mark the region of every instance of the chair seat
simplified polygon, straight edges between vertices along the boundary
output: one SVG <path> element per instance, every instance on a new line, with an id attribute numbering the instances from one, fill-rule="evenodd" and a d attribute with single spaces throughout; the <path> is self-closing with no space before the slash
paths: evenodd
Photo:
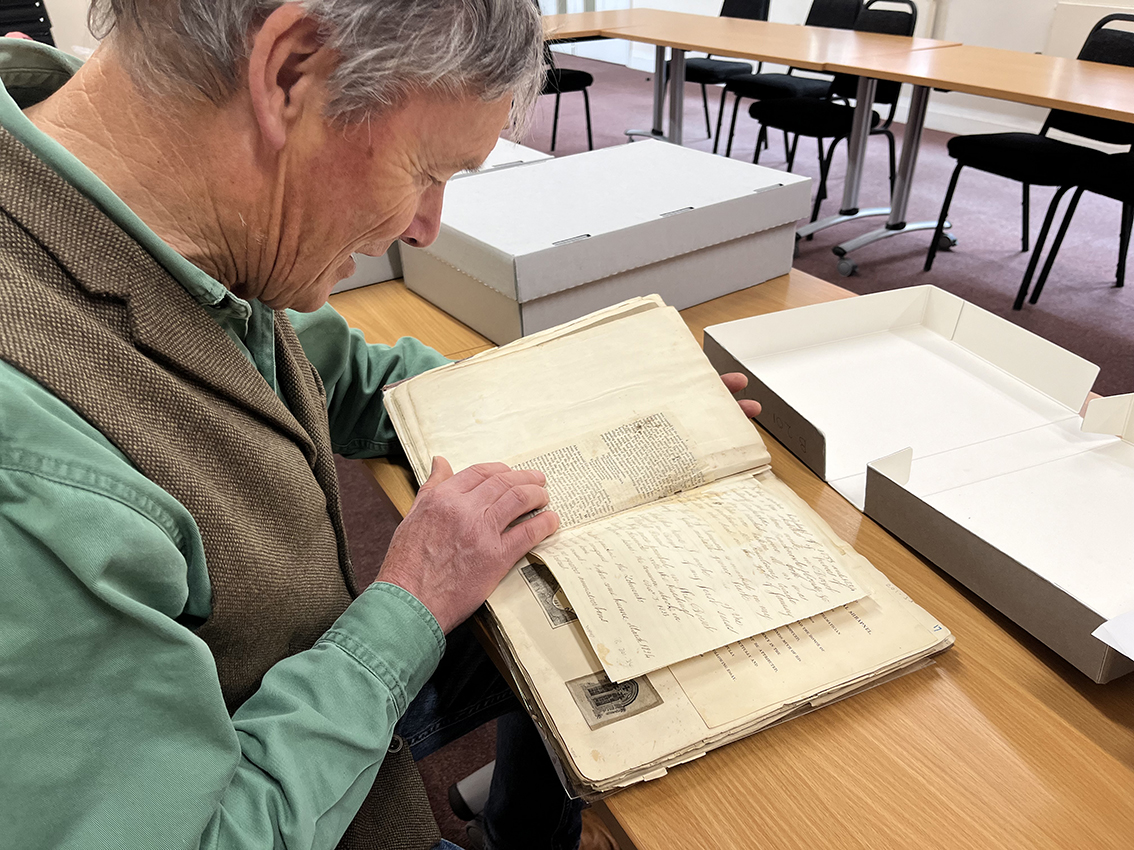
<path id="1" fill-rule="evenodd" d="M 686 82 L 710 85 L 719 83 L 741 74 L 752 74 L 752 65 L 747 63 L 696 57 L 687 59 L 685 65 Z M 669 73 L 669 65 L 667 61 L 667 78 Z"/>
<path id="2" fill-rule="evenodd" d="M 962 165 L 1032 185 L 1059 186 L 1077 183 L 1082 175 L 1090 174 L 1092 167 L 1103 168 L 1106 155 L 1097 150 L 1031 133 L 966 134 L 954 137 L 947 142 L 948 153 Z"/>
<path id="3" fill-rule="evenodd" d="M 749 114 L 766 128 L 785 129 L 792 133 L 813 138 L 836 138 L 849 136 L 853 122 L 854 107 L 814 98 L 789 98 L 756 102 L 749 107 Z M 872 110 L 871 129 L 877 127 L 881 121 L 879 114 Z"/>
<path id="4" fill-rule="evenodd" d="M 594 83 L 594 78 L 590 73 L 576 69 L 556 68 L 548 68 L 544 85 L 541 94 L 576 92 L 582 91 Z"/>
<path id="5" fill-rule="evenodd" d="M 771 100 L 797 97 L 826 98 L 831 86 L 831 80 L 815 79 L 786 74 L 744 74 L 730 78 L 727 82 L 726 91 L 735 93 L 738 97 L 762 100 Z"/>
<path id="6" fill-rule="evenodd" d="M 1126 203 L 1134 202 L 1134 153 L 1119 153 L 1106 156 L 1104 162 L 1093 163 L 1091 167 L 1085 169 L 1079 178 L 1079 185 L 1086 190 Z"/>

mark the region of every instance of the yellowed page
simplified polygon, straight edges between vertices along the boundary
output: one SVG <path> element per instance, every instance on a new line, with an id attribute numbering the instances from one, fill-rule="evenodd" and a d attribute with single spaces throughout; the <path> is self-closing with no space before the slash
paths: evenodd
<path id="1" fill-rule="evenodd" d="M 829 549 L 812 527 L 751 475 L 742 475 L 573 528 L 561 529 L 534 550 L 534 554 L 549 566 L 571 602 L 609 678 L 615 682 L 630 679 L 727 644 L 860 599 L 870 591 L 856 582 L 842 562 L 847 556 Z"/>
<path id="2" fill-rule="evenodd" d="M 951 639 L 950 632 L 891 583 L 868 562 L 835 537 L 807 504 L 776 478 L 766 480 L 765 488 L 776 493 L 797 515 L 815 523 L 831 545 L 843 549 L 846 569 L 871 589 L 871 596 L 731 644 L 669 668 L 708 726 L 715 727 L 807 698 L 837 683 L 846 684 L 940 649 L 940 644 Z"/>
<path id="3" fill-rule="evenodd" d="M 515 459 L 521 451 L 528 456 L 542 448 L 564 447 L 583 435 L 600 433 L 659 412 L 660 400 L 696 458 L 701 477 L 707 482 L 766 465 L 770 459 L 759 435 L 724 386 L 676 311 L 638 299 L 627 308 L 615 321 L 588 322 L 563 335 L 541 335 L 423 374 L 387 392 L 391 413 L 420 482 L 435 455 L 445 456 L 456 470 L 476 463 Z"/>

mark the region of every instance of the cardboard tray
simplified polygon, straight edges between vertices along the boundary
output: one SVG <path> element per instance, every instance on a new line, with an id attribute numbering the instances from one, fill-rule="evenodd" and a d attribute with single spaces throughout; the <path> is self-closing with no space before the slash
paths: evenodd
<path id="1" fill-rule="evenodd" d="M 934 287 L 921 286 L 781 312 L 706 329 L 705 350 L 718 370 L 745 371 L 751 380 L 747 394 L 764 404 L 761 423 L 845 497 L 941 569 L 948 572 L 1099 683 L 1133 670 L 1133 662 L 1090 634 L 1098 625 L 1134 609 L 1134 522 L 1129 522 L 1129 506 L 1134 503 L 1134 423 L 1131 397 L 1094 400 L 1084 421 L 1078 415 L 1098 368 L 1021 328 Z"/>

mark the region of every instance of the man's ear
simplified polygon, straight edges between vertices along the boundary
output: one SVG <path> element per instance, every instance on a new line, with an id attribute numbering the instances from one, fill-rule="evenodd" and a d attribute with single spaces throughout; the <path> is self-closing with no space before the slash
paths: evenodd
<path id="1" fill-rule="evenodd" d="M 323 109 L 326 82 L 336 62 L 320 34 L 317 21 L 309 16 L 298 3 L 287 3 L 273 10 L 253 37 L 248 64 L 247 83 L 252 104 L 262 138 L 270 149 L 277 151 L 283 148 L 289 133 L 305 110 Z"/>

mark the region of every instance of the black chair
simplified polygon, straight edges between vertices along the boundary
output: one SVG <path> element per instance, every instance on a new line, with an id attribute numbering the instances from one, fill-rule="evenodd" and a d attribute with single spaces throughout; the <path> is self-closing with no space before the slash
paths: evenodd
<path id="1" fill-rule="evenodd" d="M 801 97 L 826 98 L 830 92 L 831 77 L 821 79 L 810 77 L 796 76 L 794 68 L 789 68 L 787 73 L 741 74 L 727 80 L 721 99 L 713 152 L 717 153 L 725 103 L 729 92 L 735 96 L 725 157 L 730 156 L 740 101 L 744 99 L 767 100 Z M 804 25 L 839 29 L 852 29 L 862 6 L 862 0 L 813 0 Z"/>
<path id="2" fill-rule="evenodd" d="M 1094 149 L 1050 138 L 1046 135 L 1052 128 L 1084 138 L 1120 145 L 1134 145 L 1134 124 L 1057 110 L 1052 110 L 1038 134 L 1006 133 L 955 136 L 947 144 L 948 153 L 957 160 L 942 207 L 937 227 L 923 269 L 930 270 L 942 241 L 944 225 L 961 170 L 967 166 L 1023 183 L 1023 222 L 1022 251 L 1028 251 L 1030 185 L 1057 186 L 1014 304 L 1014 309 L 1021 309 L 1060 200 L 1075 185 L 1095 184 L 1092 177 L 1105 169 L 1106 155 Z M 1132 14 L 1112 14 L 1101 19 L 1092 29 L 1078 55 L 1082 60 L 1134 67 L 1134 33 L 1105 27 L 1112 21 L 1134 21 Z M 1041 288 L 1038 284 L 1032 299 L 1034 303 Z"/>
<path id="3" fill-rule="evenodd" d="M 701 87 L 707 135 L 712 136 L 712 131 L 707 94 L 707 86 L 723 83 L 738 75 L 752 73 L 753 69 L 750 63 L 713 59 L 711 54 L 703 58 L 699 57 L 685 58 L 685 82 L 698 83 Z M 766 21 L 769 13 L 770 0 L 724 0 L 720 14 L 721 17 Z M 666 63 L 667 85 L 670 74 L 670 63 Z M 723 91 L 721 103 L 723 109 Z"/>
<path id="4" fill-rule="evenodd" d="M 1115 287 L 1123 287 L 1127 257 L 1134 220 L 1134 154 L 1128 152 L 1109 155 L 1095 160 L 1089 168 L 1079 175 L 1077 187 L 1073 195 L 1037 282 L 1028 300 L 1032 305 L 1037 302 L 1082 195 L 1086 190 L 1119 201 L 1123 204 L 1120 223 L 1119 248 Z"/>
<path id="5" fill-rule="evenodd" d="M 849 137 L 853 123 L 855 108 L 844 102 L 856 96 L 859 78 L 855 75 L 837 74 L 831 84 L 828 98 L 801 97 L 762 101 L 752 104 L 748 113 L 761 124 L 753 162 L 757 162 L 769 128 L 777 129 L 796 136 L 788 155 L 788 170 L 792 166 L 799 137 L 816 138 L 819 150 L 820 178 L 810 221 L 816 221 L 822 200 L 826 198 L 826 183 L 835 148 L 840 141 Z M 854 27 L 855 31 L 907 36 L 912 36 L 916 25 L 917 9 L 912 0 L 869 0 L 859 14 Z M 875 102 L 891 107 L 885 121 L 872 109 L 870 134 L 884 134 L 888 140 L 890 183 L 892 192 L 896 168 L 896 157 L 894 137 L 889 128 L 893 120 L 901 85 L 897 82 L 882 81 L 877 84 Z M 906 8 L 902 10 L 874 8 L 881 3 L 900 5 Z M 823 139 L 832 139 L 824 154 Z"/>
<path id="6" fill-rule="evenodd" d="M 575 69 L 558 68 L 555 64 L 553 54 L 549 45 L 544 44 L 546 75 L 541 95 L 555 94 L 555 102 L 550 150 L 554 152 L 556 144 L 560 99 L 561 94 L 565 92 L 583 92 L 587 133 L 588 149 L 593 151 L 593 140 L 587 88 L 595 82 L 593 76 L 587 72 Z"/>
<path id="7" fill-rule="evenodd" d="M 51 22 L 44 4 L 41 0 L 16 1 L 0 3 L 0 35 L 9 32 L 20 32 L 37 41 L 54 46 L 54 42 L 51 31 Z"/>

